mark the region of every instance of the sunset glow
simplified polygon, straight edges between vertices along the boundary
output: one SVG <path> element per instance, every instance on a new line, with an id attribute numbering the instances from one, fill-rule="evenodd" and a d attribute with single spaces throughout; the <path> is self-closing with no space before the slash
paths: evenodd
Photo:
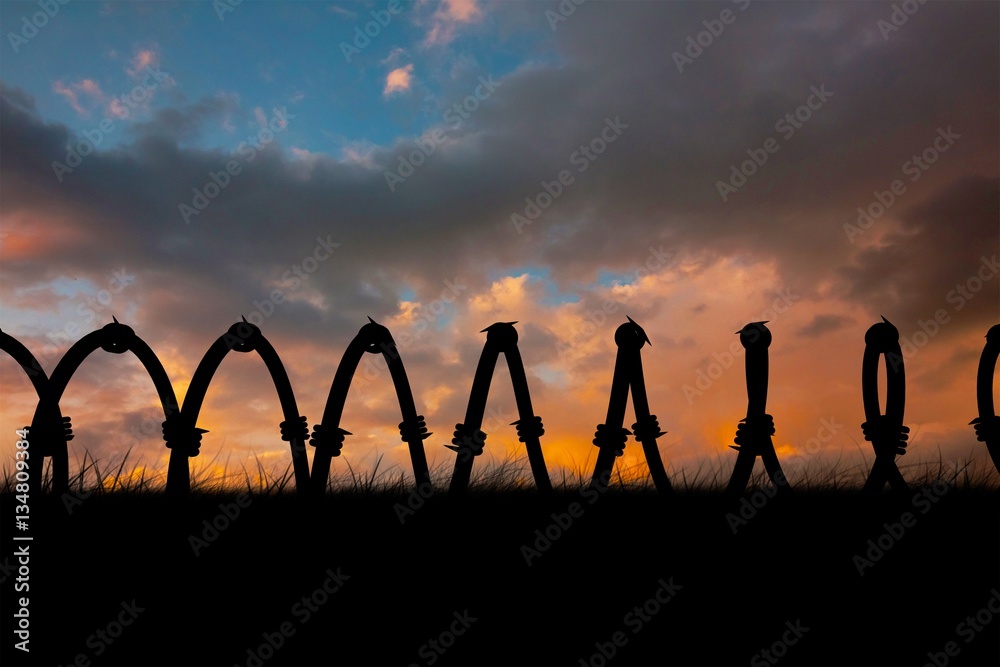
<path id="1" fill-rule="evenodd" d="M 595 425 L 604 422 L 616 354 L 614 330 L 631 316 L 650 336 L 641 354 L 651 409 L 661 424 L 660 451 L 672 480 L 702 469 L 729 474 L 736 423 L 747 413 L 743 350 L 735 333 L 746 323 L 766 320 L 772 335 L 768 408 L 776 423 L 775 448 L 792 482 L 832 465 L 860 485 L 872 447 L 862 439 L 861 363 L 866 329 L 884 316 L 899 329 L 906 366 L 909 449 L 900 469 L 931 460 L 989 462 L 968 421 L 976 417 L 976 371 L 986 331 L 1000 320 L 1000 48 L 998 3 L 927 3 L 893 31 L 888 2 L 553 3 L 452 0 L 445 2 L 246 2 L 221 12 L 211 2 L 68 3 L 31 38 L 3 44 L 0 90 L 0 327 L 31 350 L 49 375 L 70 345 L 116 318 L 147 342 L 163 363 L 180 402 L 211 343 L 244 315 L 258 326 L 280 355 L 309 427 L 320 421 L 341 355 L 368 317 L 390 328 L 431 435 L 424 443 L 434 479 L 446 484 L 456 455 L 445 447 L 464 414 L 487 325 L 515 321 L 535 413 L 543 418 L 542 449 L 553 481 L 593 471 Z M 110 470 L 129 451 L 127 475 L 165 475 L 169 453 L 160 434 L 164 414 L 150 380 L 135 357 L 97 352 L 80 367 L 60 403 L 72 420 L 71 475 L 82 468 L 84 452 Z M 283 418 L 271 379 L 258 355 L 233 353 L 221 364 L 197 422 L 207 432 L 192 476 L 207 483 L 281 473 L 292 461 L 277 427 Z M 396 399 L 383 358 L 366 354 L 356 374 L 341 424 L 351 433 L 331 475 L 377 474 L 413 479 Z M 530 482 L 506 360 L 500 358 L 484 420 L 486 453 L 475 469 L 516 456 Z M 37 396 L 16 362 L 0 357 L 0 460 L 12 465 L 16 429 L 31 422 Z M 2 2 L 0 18 L 12 33 L 39 8 L 32 2 Z M 645 475 L 642 448 L 631 437 L 617 466 L 625 477 Z M 695 54 L 688 44 L 725 10 L 734 19 Z"/>

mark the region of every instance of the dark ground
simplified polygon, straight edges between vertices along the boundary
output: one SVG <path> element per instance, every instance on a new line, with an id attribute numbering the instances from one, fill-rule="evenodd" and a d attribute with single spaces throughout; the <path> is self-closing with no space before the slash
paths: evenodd
<path id="1" fill-rule="evenodd" d="M 199 536 L 236 496 L 202 496 L 179 502 L 154 494 L 93 496 L 68 512 L 57 497 L 33 505 L 30 554 L 30 655 L 14 650 L 15 572 L 5 572 L 2 587 L 2 664 L 110 665 L 581 665 L 771 665 L 983 665 L 1000 665 L 1000 615 L 987 608 L 1000 609 L 1000 499 L 995 491 L 938 488 L 920 496 L 864 498 L 852 493 L 805 493 L 770 500 L 733 534 L 719 495 L 685 494 L 668 501 L 647 493 L 560 493 L 546 500 L 530 493 L 475 494 L 459 501 L 440 492 L 401 524 L 393 505 L 405 498 L 387 495 L 336 495 L 315 503 L 282 496 L 257 497 L 195 556 L 189 536 Z M 576 501 L 582 511 L 552 544 L 527 565 L 522 549 Z M 0 496 L 4 566 L 12 565 L 13 497 Z M 881 536 L 888 549 L 860 576 L 854 560 Z M 313 612 L 300 603 L 339 570 L 341 588 L 331 595 L 317 594 Z M 915 519 L 898 538 L 887 536 L 884 524 L 899 523 L 906 511 Z M 107 644 L 96 631 L 116 633 L 119 615 L 131 624 Z M 265 661 L 251 656 L 263 644 Z M 289 636 L 274 640 L 283 623 Z M 142 611 L 122 611 L 133 601 Z M 270 652 L 265 635 L 280 647 Z"/>

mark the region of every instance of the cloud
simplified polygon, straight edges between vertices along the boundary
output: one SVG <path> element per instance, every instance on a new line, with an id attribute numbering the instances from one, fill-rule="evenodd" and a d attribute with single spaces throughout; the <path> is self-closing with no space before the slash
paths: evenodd
<path id="1" fill-rule="evenodd" d="M 517 320 L 533 397 L 559 461 L 586 461 L 595 424 L 602 420 L 616 351 L 613 332 L 628 313 L 646 329 L 654 345 L 643 350 L 651 406 L 664 426 L 663 452 L 678 466 L 725 451 L 747 399 L 733 331 L 767 311 L 781 289 L 797 295 L 793 306 L 771 322 L 772 398 L 780 446 L 794 448 L 815 434 L 821 417 L 849 425 L 827 448 L 852 452 L 862 418 L 857 383 L 865 327 L 883 313 L 908 336 L 943 307 L 953 319 L 906 364 L 922 390 L 908 393 L 907 418 L 949 425 L 962 415 L 961 428 L 937 428 L 946 453 L 975 444 L 966 425 L 981 337 L 996 318 L 996 278 L 957 311 L 947 293 L 976 272 L 982 255 L 996 252 L 999 56 L 995 31 L 1000 5 L 981 3 L 927 5 L 935 21 L 911 21 L 886 44 L 873 27 L 886 10 L 882 3 L 790 3 L 753 5 L 682 74 L 670 57 L 719 12 L 700 3 L 599 3 L 577 12 L 553 34 L 533 3 L 495 3 L 489 15 L 500 31 L 539 25 L 549 41 L 525 54 L 523 66 L 497 78 L 503 87 L 456 128 L 394 193 L 387 190 L 384 173 L 421 148 L 422 127 L 383 146 L 348 136 L 335 156 L 323 155 L 303 137 L 278 136 L 249 162 L 237 153 L 197 145 L 197 139 L 227 116 L 253 124 L 254 110 L 234 98 L 173 99 L 112 150 L 100 146 L 59 183 L 51 169 L 81 137 L 40 112 L 27 92 L 0 84 L 0 132 L 4 169 L 0 195 L 5 231 L 3 273 L 4 328 L 38 351 L 68 314 L 86 331 L 109 320 L 107 308 L 84 321 L 76 310 L 87 303 L 41 288 L 76 278 L 103 285 L 112 267 L 124 262 L 137 279 L 112 305 L 171 365 L 171 377 L 184 386 L 209 344 L 243 313 L 268 313 L 261 327 L 282 356 L 309 423 L 317 422 L 339 357 L 368 315 L 392 325 L 416 393 L 436 405 L 428 456 L 445 462 L 447 435 L 462 415 L 484 338 L 478 331 L 495 320 Z M 204 413 L 213 431 L 204 451 L 279 451 L 272 391 L 257 365 L 227 360 Z M 352 392 L 347 455 L 361 457 L 381 447 L 405 467 L 385 366 Z M 961 136 L 855 245 L 845 238 L 843 226 L 902 174 L 901 166 L 950 123 Z M 772 135 L 782 146 L 726 203 L 714 184 Z M 811 86 L 825 84 L 834 96 L 788 139 L 775 132 L 775 121 L 805 103 Z M 177 210 L 233 159 L 242 169 L 187 226 Z M 500 381 L 489 403 L 512 415 L 489 439 L 490 452 L 517 447 L 510 390 Z M 929 394 L 937 368 L 966 393 Z M 811 337 L 833 330 L 846 342 L 818 353 Z M 520 234 L 510 221 L 532 201 L 539 211 Z M 319 238 L 341 243 L 326 262 L 313 259 Z M 110 365 L 77 386 L 84 392 L 115 376 Z M 600 135 L 610 117 L 629 126 L 611 143 Z M 705 377 L 711 386 L 689 404 L 683 388 Z M 650 271 L 652 248 L 676 258 Z M 128 378 L 128 389 L 149 392 L 148 380 Z M 446 280 L 464 287 L 445 304 Z M 283 141 L 314 153 L 303 161 Z M 64 85 L 86 109 L 87 95 Z M 642 460 L 631 441 L 625 458 Z M 72 416 L 87 421 L 82 400 Z M 122 406 L 130 416 L 148 405 Z"/>
<path id="2" fill-rule="evenodd" d="M 1000 298 L 1000 278 L 996 274 L 995 262 L 1000 254 L 1000 239 L 997 234 L 997 221 L 1000 217 L 1000 178 L 971 175 L 950 182 L 924 202 L 907 208 L 899 217 L 899 225 L 882 235 L 878 243 L 859 251 L 843 269 L 845 295 L 886 315 L 906 335 L 922 320 L 932 319 L 938 310 L 949 312 L 960 325 L 949 325 L 948 332 L 952 334 L 983 329 L 996 319 L 996 305 Z M 979 288 L 967 298 L 960 290 L 972 278 Z"/>
<path id="3" fill-rule="evenodd" d="M 131 60 L 130 65 L 124 69 L 133 79 L 139 79 L 145 76 L 146 69 L 159 63 L 159 56 L 157 52 L 151 49 L 141 49 L 136 51 Z"/>
<path id="4" fill-rule="evenodd" d="M 414 67 L 413 63 L 405 66 L 397 68 L 389 72 L 386 78 L 385 86 L 383 92 L 383 96 L 388 96 L 397 93 L 406 91 L 411 88 L 411 74 Z"/>
<path id="5" fill-rule="evenodd" d="M 329 4 L 327 9 L 330 13 L 334 13 L 344 17 L 348 19 L 354 19 L 357 17 L 357 13 L 337 4 Z"/>
<path id="6" fill-rule="evenodd" d="M 84 107 L 80 99 L 80 95 L 84 95 L 92 101 L 99 103 L 104 101 L 106 97 L 99 84 L 90 79 L 83 79 L 67 86 L 60 81 L 56 81 L 53 85 L 52 90 L 57 94 L 64 97 L 77 114 L 81 116 L 90 116 L 90 109 Z"/>
<path id="7" fill-rule="evenodd" d="M 820 335 L 841 329 L 854 322 L 852 319 L 844 316 L 832 314 L 818 314 L 807 324 L 796 331 L 797 335 L 805 337 L 816 337 Z"/>
<path id="8" fill-rule="evenodd" d="M 128 129 L 132 135 L 143 140 L 154 139 L 183 143 L 192 142 L 201 136 L 204 127 L 212 120 L 221 119 L 222 126 L 231 121 L 231 116 L 239 113 L 238 96 L 222 91 L 186 106 L 170 107 L 156 111 L 149 121 L 136 122 Z M 232 125 L 232 132 L 237 129 Z"/>
<path id="9" fill-rule="evenodd" d="M 483 18 L 483 12 L 477 0 L 444 0 L 438 4 L 431 21 L 431 26 L 424 40 L 424 46 L 439 46 L 446 45 L 453 41 L 460 26 L 480 22 Z"/>
<path id="10" fill-rule="evenodd" d="M 70 88 L 66 86 L 60 81 L 57 81 L 53 83 L 52 91 L 64 97 L 70 105 L 79 115 L 83 116 L 88 115 L 88 112 L 82 108 L 75 92 Z"/>
<path id="11" fill-rule="evenodd" d="M 408 55 L 407 51 L 401 47 L 394 47 L 384 59 L 378 62 L 384 65 L 393 65 Z"/>

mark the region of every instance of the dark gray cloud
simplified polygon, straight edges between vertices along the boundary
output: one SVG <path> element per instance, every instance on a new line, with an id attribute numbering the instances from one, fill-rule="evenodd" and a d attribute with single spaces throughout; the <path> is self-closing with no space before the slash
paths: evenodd
<path id="1" fill-rule="evenodd" d="M 143 289 L 158 292 L 149 325 L 194 326 L 200 322 L 228 322 L 276 287 L 322 297 L 283 304 L 268 325 L 300 335 L 351 336 L 365 316 L 392 313 L 404 284 L 433 299 L 445 279 L 463 278 L 473 290 L 487 284 L 490 272 L 527 264 L 548 265 L 554 278 L 569 286 L 592 281 L 600 268 L 629 271 L 653 244 L 706 261 L 738 253 L 755 260 L 775 262 L 786 284 L 801 294 L 815 296 L 818 282 L 842 275 L 842 293 L 875 312 L 892 307 L 903 319 L 924 316 L 945 285 L 975 268 L 976 248 L 996 249 L 995 185 L 998 168 L 997 83 L 1000 73 L 996 27 L 1000 7 L 992 3 L 928 4 L 886 41 L 875 24 L 892 10 L 883 3 L 751 3 L 743 12 L 733 3 L 593 3 L 582 7 L 552 34 L 558 64 L 529 66 L 504 78 L 494 95 L 393 194 L 382 173 L 417 145 L 410 139 L 374 151 L 369 167 L 328 158 L 291 159 L 279 135 L 188 225 L 177 210 L 235 155 L 189 147 L 201 124 L 233 108 L 231 98 L 215 97 L 165 110 L 133 129 L 133 141 L 118 149 L 93 153 L 59 183 L 50 166 L 79 138 L 40 117 L 25 92 L 3 87 L 0 132 L 4 152 L 3 215 L 67 219 L 84 232 L 48 256 L 48 262 L 5 260 L 5 280 L 24 285 L 72 272 L 100 276 L 117 264 L 134 263 Z M 897 204 L 904 228 L 887 235 L 878 249 L 860 249 L 846 239 L 842 226 L 895 177 L 908 157 L 925 148 L 941 126 L 952 126 L 964 136 Z M 777 137 L 781 148 L 725 203 L 715 185 L 769 137 Z M 576 180 L 520 235 L 509 219 L 565 168 Z M 671 55 L 728 7 L 737 19 L 681 73 Z M 598 136 L 609 117 L 629 126 L 582 174 L 571 162 L 574 151 Z M 805 102 L 814 85 L 834 93 L 790 139 L 775 131 L 775 121 Z M 320 236 L 342 244 L 296 291 L 279 278 L 312 253 Z M 541 6 L 501 3 L 491 6 L 500 29 L 546 19 Z"/>
<path id="2" fill-rule="evenodd" d="M 896 324 L 904 336 L 916 330 L 920 321 L 934 320 L 936 313 L 943 311 L 944 331 L 951 333 L 985 330 L 1000 317 L 1000 267 L 997 263 L 1000 258 L 1000 179 L 971 176 L 953 183 L 926 203 L 907 209 L 901 217 L 902 227 L 885 235 L 879 244 L 858 252 L 855 263 L 844 269 L 846 296 L 881 312 Z"/>

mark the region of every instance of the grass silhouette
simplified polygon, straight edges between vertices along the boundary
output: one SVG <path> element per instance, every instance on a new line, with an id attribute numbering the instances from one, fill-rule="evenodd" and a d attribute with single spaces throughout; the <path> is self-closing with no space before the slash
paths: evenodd
<path id="1" fill-rule="evenodd" d="M 143 495 L 160 493 L 165 489 L 166 467 L 146 464 L 129 449 L 120 456 L 102 462 L 86 449 L 79 456 L 68 486 L 73 493 L 92 495 Z M 191 492 L 204 495 L 246 493 L 261 497 L 295 493 L 294 476 L 291 463 L 266 465 L 259 455 L 254 455 L 251 469 L 243 463 L 233 470 L 228 460 L 221 460 L 221 449 L 213 457 L 192 468 Z M 1000 489 L 1000 477 L 988 458 L 971 454 L 953 464 L 946 462 L 939 448 L 937 459 L 925 459 L 908 463 L 902 458 L 899 466 L 908 482 L 918 489 L 943 482 L 956 489 L 986 491 Z M 409 494 L 413 486 L 412 475 L 400 466 L 383 467 L 384 455 L 379 454 L 370 470 L 357 470 L 347 455 L 339 457 L 346 469 L 328 479 L 327 493 L 357 496 L 386 496 Z M 789 476 L 796 489 L 805 493 L 853 492 L 863 487 L 872 463 L 862 449 L 863 460 L 853 465 L 843 467 L 841 458 L 831 463 L 812 458 L 801 465 L 792 465 Z M 493 455 L 473 470 L 469 491 L 480 494 L 499 494 L 534 490 L 529 461 L 523 454 L 511 448 L 501 458 Z M 724 491 L 732 470 L 733 457 L 720 454 L 712 459 L 699 459 L 694 466 L 667 467 L 676 491 L 687 494 L 715 494 Z M 619 464 L 614 467 L 609 490 L 642 495 L 656 493 L 644 462 L 627 466 Z M 589 483 L 592 461 L 586 460 L 573 469 L 557 468 L 552 488 L 558 493 L 578 492 Z M 447 489 L 453 466 L 446 460 L 431 470 L 431 480 L 438 493 Z M 16 482 L 13 467 L 5 463 L 0 469 L 0 494 L 13 494 Z M 748 485 L 747 494 L 768 487 L 770 483 L 762 466 L 758 463 Z M 51 491 L 51 459 L 47 459 L 42 492 Z"/>
<path id="2" fill-rule="evenodd" d="M 607 490 L 591 503 L 587 497 L 592 461 L 552 472 L 553 494 L 537 493 L 527 458 L 512 451 L 481 456 L 465 495 L 447 495 L 451 465 L 444 463 L 431 470 L 435 493 L 415 501 L 412 474 L 377 457 L 372 465 L 342 455 L 323 498 L 296 495 L 291 467 L 256 458 L 247 466 L 230 466 L 219 453 L 192 469 L 192 495 L 174 499 L 165 494 L 165 471 L 127 452 L 103 462 L 84 450 L 73 467 L 69 496 L 32 499 L 32 664 L 72 664 L 80 654 L 98 664 L 86 641 L 134 598 L 145 611 L 100 658 L 101 665 L 258 665 L 249 656 L 286 621 L 296 630 L 262 666 L 427 664 L 418 651 L 465 611 L 478 619 L 436 665 L 580 665 L 622 630 L 629 641 L 608 665 L 666 664 L 709 665 L 746 664 L 798 620 L 811 629 L 782 665 L 918 665 L 955 636 L 955 623 L 984 607 L 1000 580 L 998 476 L 986 458 L 976 456 L 952 465 L 942 457 L 900 465 L 914 494 L 936 494 L 926 514 L 900 494 L 861 495 L 871 460 L 848 465 L 808 457 L 786 471 L 797 487 L 792 495 L 762 498 L 770 482 L 760 463 L 737 509 L 724 496 L 734 457 L 723 454 L 668 468 L 675 493 L 670 498 L 657 493 L 643 466 L 616 467 Z M 637 632 L 622 620 L 670 578 L 684 588 Z M 305 622 L 291 611 L 338 567 L 351 579 Z M 968 646 L 955 664 L 998 664 L 1000 623 L 993 622 Z M 917 521 L 883 550 L 862 577 L 851 559 L 867 553 L 909 511 Z M 12 524 L 15 477 L 7 466 L 0 477 L 0 517 Z M 23 664 L 24 657 L 7 642 L 0 646 L 0 664 Z M 9 538 L 0 554 L 0 567 L 16 562 Z M 13 598 L 4 591 L 0 613 L 12 613 Z"/>

